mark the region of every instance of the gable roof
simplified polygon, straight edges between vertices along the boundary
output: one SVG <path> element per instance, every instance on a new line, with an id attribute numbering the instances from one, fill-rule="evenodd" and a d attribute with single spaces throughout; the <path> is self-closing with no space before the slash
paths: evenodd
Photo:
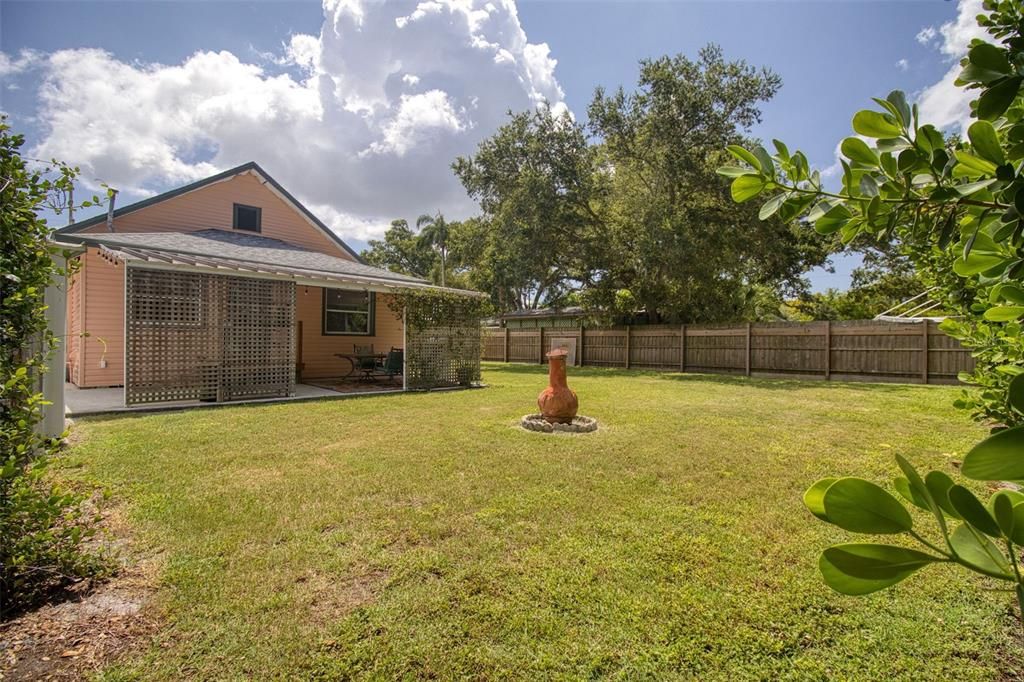
<path id="1" fill-rule="evenodd" d="M 370 289 L 392 290 L 404 288 L 425 289 L 441 289 L 462 295 L 484 296 L 478 292 L 438 287 L 425 280 L 314 251 L 310 251 L 284 241 L 253 234 L 243 234 L 214 228 L 191 232 L 113 233 L 86 233 L 62 235 L 61 242 L 98 247 L 111 257 L 149 267 L 198 269 L 218 272 L 235 271 L 251 276 L 274 276 L 313 281 L 324 280 L 354 284 Z"/>
<path id="2" fill-rule="evenodd" d="M 253 172 L 262 178 L 288 204 L 360 263 L 364 263 L 363 259 L 336 234 L 254 161 L 251 161 L 189 184 L 116 209 L 113 213 L 114 219 L 153 205 L 188 193 L 247 172 Z M 85 229 L 105 222 L 107 215 L 103 213 L 56 230 L 59 235 L 75 234 Z"/>

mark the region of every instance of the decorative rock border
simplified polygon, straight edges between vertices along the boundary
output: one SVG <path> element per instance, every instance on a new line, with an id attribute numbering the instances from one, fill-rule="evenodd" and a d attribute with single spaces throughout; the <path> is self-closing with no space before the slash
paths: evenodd
<path id="1" fill-rule="evenodd" d="M 584 416 L 575 416 L 570 424 L 552 424 L 546 421 L 541 414 L 530 414 L 522 417 L 521 422 L 521 426 L 527 430 L 545 433 L 584 433 L 596 431 L 598 427 L 597 420 L 593 418 Z"/>

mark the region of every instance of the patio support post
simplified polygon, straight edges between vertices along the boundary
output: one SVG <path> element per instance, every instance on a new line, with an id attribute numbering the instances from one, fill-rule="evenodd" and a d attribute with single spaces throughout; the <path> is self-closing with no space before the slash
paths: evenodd
<path id="1" fill-rule="evenodd" d="M 61 435 L 65 429 L 65 409 L 64 394 L 66 355 L 66 288 L 67 278 L 65 274 L 46 288 L 44 297 L 48 327 L 56 337 L 56 343 L 46 362 L 46 370 L 42 377 L 42 395 L 50 404 L 44 407 L 43 419 L 40 425 L 42 433 L 47 437 L 55 438 Z M 52 256 L 56 266 L 65 270 L 68 264 L 63 254 L 56 253 Z"/>
<path id="2" fill-rule="evenodd" d="M 403 327 L 403 351 L 402 356 L 403 366 L 402 370 L 403 382 L 403 391 L 408 391 L 408 375 L 407 370 L 408 346 L 407 323 L 407 307 L 403 307 L 402 325 Z"/>
<path id="3" fill-rule="evenodd" d="M 503 356 L 503 362 L 508 363 L 509 361 L 509 351 L 510 331 L 507 325 L 504 329 Z"/>

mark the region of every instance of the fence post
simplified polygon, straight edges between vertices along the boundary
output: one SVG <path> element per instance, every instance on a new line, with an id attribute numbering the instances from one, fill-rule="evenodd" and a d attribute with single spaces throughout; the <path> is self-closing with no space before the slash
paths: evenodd
<path id="1" fill-rule="evenodd" d="M 631 342 L 631 325 L 626 325 L 625 348 L 625 367 L 627 370 L 630 369 L 630 362 L 631 348 L 630 350 Z"/>
<path id="2" fill-rule="evenodd" d="M 831 368 L 831 321 L 827 320 L 825 323 L 825 351 L 824 372 L 826 381 L 830 380 Z"/>
<path id="3" fill-rule="evenodd" d="M 746 347 L 745 370 L 745 375 L 749 377 L 751 373 L 751 322 L 746 322 Z"/>
<path id="4" fill-rule="evenodd" d="M 506 326 L 504 329 L 503 357 L 503 362 L 508 363 L 509 361 L 510 329 Z"/>
<path id="5" fill-rule="evenodd" d="M 682 323 L 680 330 L 680 372 L 685 374 L 686 368 L 686 325 Z"/>
<path id="6" fill-rule="evenodd" d="M 923 318 L 922 323 L 922 377 L 923 383 L 928 384 L 929 382 L 929 321 Z"/>
<path id="7" fill-rule="evenodd" d="M 539 337 L 539 363 L 543 365 L 545 357 L 544 346 L 544 327 L 540 326 L 538 329 Z"/>
<path id="8" fill-rule="evenodd" d="M 585 331 L 585 327 L 581 322 L 579 332 L 579 342 L 577 352 L 578 352 L 579 366 L 584 366 L 585 362 L 585 350 L 584 341 Z"/>

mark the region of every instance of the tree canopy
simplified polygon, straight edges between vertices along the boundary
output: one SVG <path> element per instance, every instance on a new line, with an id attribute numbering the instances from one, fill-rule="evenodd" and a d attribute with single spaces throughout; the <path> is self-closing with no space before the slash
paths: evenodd
<path id="1" fill-rule="evenodd" d="M 368 249 L 363 251 L 361 255 L 370 264 L 404 274 L 425 278 L 430 278 L 439 258 L 438 254 L 410 228 L 406 219 L 395 219 L 381 240 L 370 240 Z"/>
<path id="2" fill-rule="evenodd" d="M 725 146 L 743 141 L 750 127 L 760 120 L 759 104 L 772 98 L 782 81 L 769 69 L 757 69 L 742 61 L 726 61 L 719 47 L 707 46 L 694 61 L 680 56 L 641 61 L 638 88 L 629 94 L 621 88 L 611 95 L 598 88 L 589 109 L 590 124 L 611 175 L 611 193 L 604 208 L 603 275 L 582 297 L 592 306 L 606 309 L 624 303 L 646 311 L 655 319 L 695 322 L 749 318 L 759 287 L 799 288 L 801 274 L 826 259 L 825 240 L 803 234 L 780 221 L 759 222 L 755 211 L 730 203 L 728 189 L 715 174 Z"/>
<path id="3" fill-rule="evenodd" d="M 760 117 L 759 105 L 773 96 L 780 84 L 779 76 L 741 61 L 727 61 L 718 47 L 707 46 L 694 61 L 680 55 L 642 61 L 636 90 L 595 91 L 586 127 L 566 113 L 556 114 L 544 106 L 533 112 L 511 113 L 509 122 L 481 143 L 473 155 L 457 159 L 452 167 L 471 197 L 480 203 L 481 216 L 452 230 L 452 248 L 471 282 L 488 290 L 498 310 L 515 310 L 577 302 L 608 317 L 644 311 L 647 319 L 696 321 L 752 319 L 762 307 L 757 301 L 766 290 L 800 292 L 805 271 L 825 261 L 832 240 L 797 230 L 781 220 L 759 222 L 756 210 L 730 202 L 728 183 L 715 173 L 726 145 L 750 142 L 745 136 Z"/>
<path id="4" fill-rule="evenodd" d="M 471 197 L 480 203 L 482 215 L 472 239 L 478 266 L 487 272 L 495 305 L 502 310 L 517 310 L 559 304 L 570 291 L 592 281 L 592 251 L 601 231 L 600 209 L 607 179 L 597 166 L 598 149 L 589 143 L 585 130 L 567 114 L 555 115 L 546 107 L 532 113 L 510 113 L 510 121 L 482 143 L 474 156 L 457 158 L 452 167 Z"/>

